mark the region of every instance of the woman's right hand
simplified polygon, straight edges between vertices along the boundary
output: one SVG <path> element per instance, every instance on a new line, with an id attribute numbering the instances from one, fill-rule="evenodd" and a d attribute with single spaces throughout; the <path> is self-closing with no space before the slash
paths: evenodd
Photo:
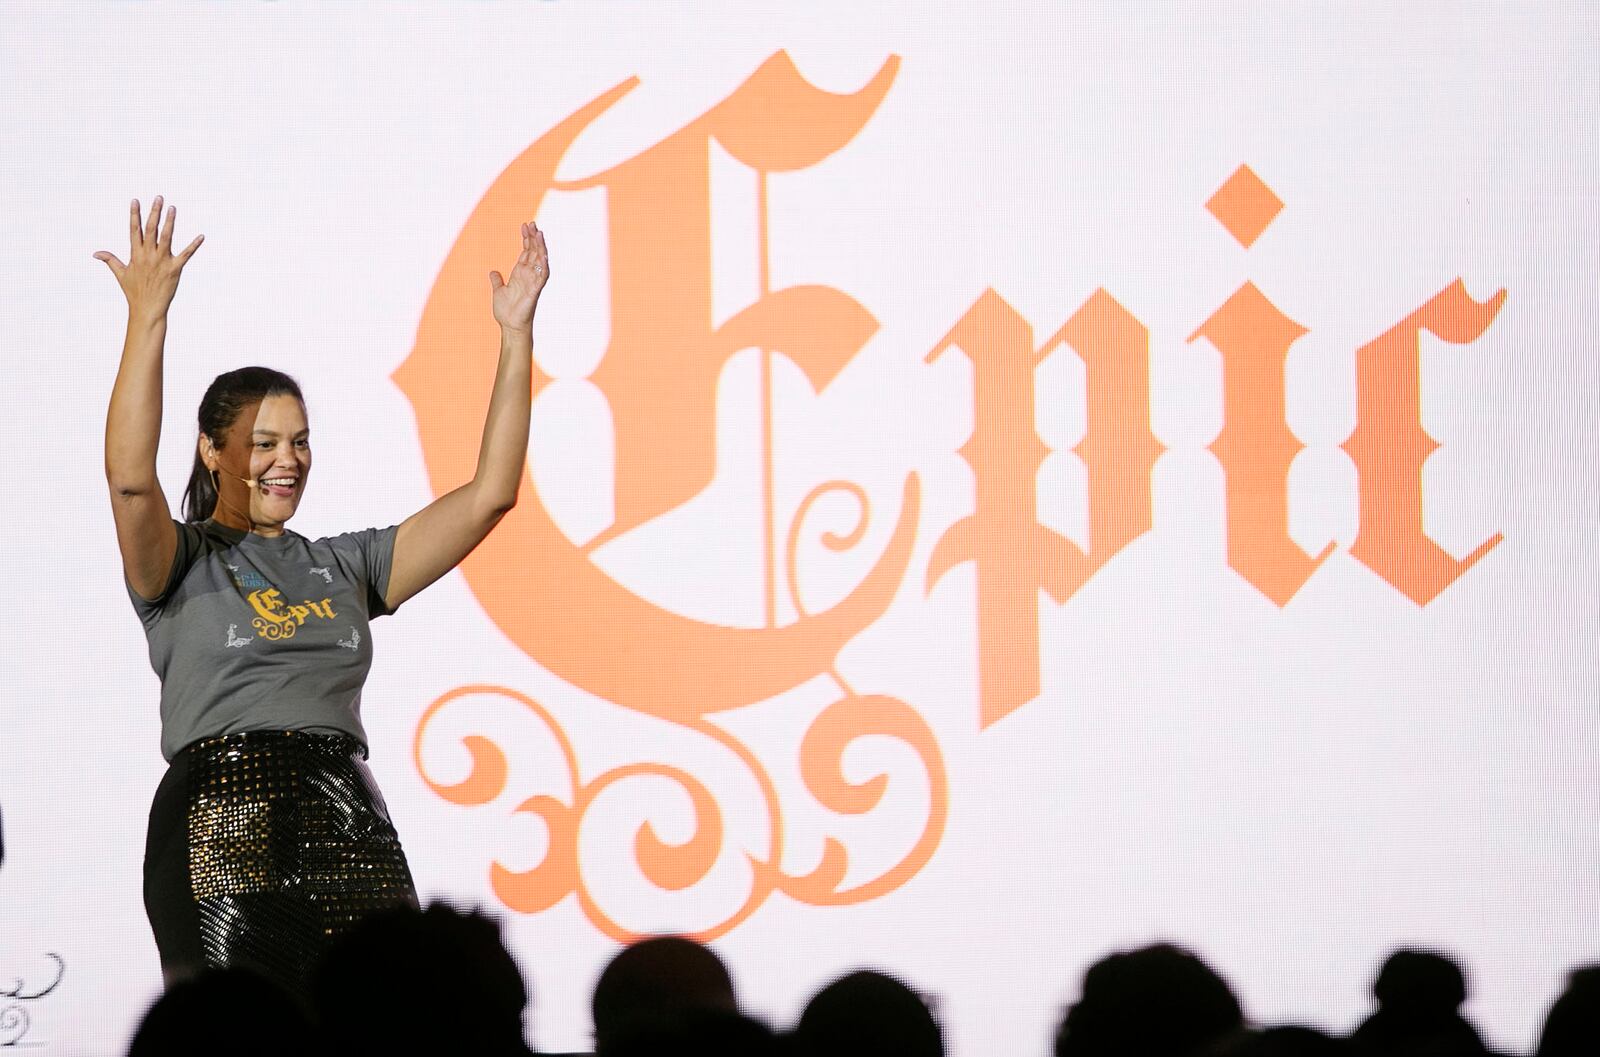
<path id="1" fill-rule="evenodd" d="M 108 265 L 127 299 L 130 318 L 158 319 L 164 317 L 175 293 L 183 268 L 205 239 L 200 234 L 180 253 L 174 255 L 171 248 L 176 212 L 174 207 L 168 207 L 164 226 L 161 218 L 163 199 L 158 195 L 154 200 L 147 220 L 141 220 L 139 200 L 131 201 L 129 222 L 130 254 L 126 264 L 112 253 L 101 250 L 92 256 Z"/>

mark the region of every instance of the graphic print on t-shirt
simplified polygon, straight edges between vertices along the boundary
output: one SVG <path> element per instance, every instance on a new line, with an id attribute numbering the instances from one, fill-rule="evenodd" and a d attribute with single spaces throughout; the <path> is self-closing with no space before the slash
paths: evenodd
<path id="1" fill-rule="evenodd" d="M 250 730 L 324 729 L 341 731 L 366 744 L 359 713 L 362 688 L 373 659 L 369 620 L 392 612 L 384 601 L 397 526 L 312 539 L 290 532 L 268 538 L 208 523 L 173 522 L 179 543 L 165 590 L 158 599 L 145 599 L 128 585 L 127 592 L 149 639 L 151 666 L 161 680 L 162 753 L 170 760 L 188 744 L 222 734 Z"/>
<path id="2" fill-rule="evenodd" d="M 242 591 L 248 589 L 268 588 L 272 586 L 266 579 L 253 569 L 243 569 L 239 566 L 230 563 L 226 566 L 236 587 Z"/>
<path id="3" fill-rule="evenodd" d="M 251 624 L 263 638 L 271 641 L 292 638 L 310 616 L 330 620 L 338 618 L 330 596 L 320 600 L 304 599 L 299 604 L 286 602 L 278 589 L 257 572 L 230 563 L 226 566 L 235 585 L 241 592 L 248 591 L 247 600 L 255 614 Z M 241 646 L 251 640 L 236 638 L 235 626 L 230 626 L 226 645 L 230 648 Z M 320 575 L 328 585 L 334 582 L 329 568 L 314 567 L 307 570 L 314 575 Z"/>
<path id="4" fill-rule="evenodd" d="M 338 616 L 333 607 L 331 597 L 325 597 L 319 601 L 307 599 L 298 604 L 285 602 L 277 588 L 252 591 L 247 599 L 257 615 L 252 621 L 252 625 L 265 639 L 274 640 L 293 637 L 309 616 L 328 620 L 334 619 Z"/>

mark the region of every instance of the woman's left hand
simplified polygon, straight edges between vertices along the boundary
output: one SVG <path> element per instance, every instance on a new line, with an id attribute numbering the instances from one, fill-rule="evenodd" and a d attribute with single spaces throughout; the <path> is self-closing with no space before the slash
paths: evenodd
<path id="1" fill-rule="evenodd" d="M 491 271 L 489 276 L 492 293 L 493 315 L 503 328 L 526 330 L 530 328 L 540 294 L 549 276 L 548 256 L 543 234 L 533 222 L 527 222 L 521 228 L 523 248 L 511 271 L 509 279 L 503 277 L 499 271 Z"/>
<path id="2" fill-rule="evenodd" d="M 507 279 L 497 271 L 490 272 L 493 314 L 501 326 L 499 361 L 487 411 L 474 479 L 438 498 L 398 526 L 384 599 L 391 610 L 456 567 L 515 505 L 527 458 L 532 387 L 531 322 L 549 273 L 545 238 L 533 222 L 522 224 L 522 249 Z"/>

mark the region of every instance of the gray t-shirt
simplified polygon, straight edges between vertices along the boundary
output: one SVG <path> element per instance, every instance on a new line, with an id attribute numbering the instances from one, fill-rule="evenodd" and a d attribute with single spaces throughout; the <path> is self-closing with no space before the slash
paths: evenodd
<path id="1" fill-rule="evenodd" d="M 129 587 L 129 595 L 145 629 L 152 666 L 161 681 L 162 753 L 169 761 L 188 744 L 206 738 L 249 730 L 322 730 L 346 733 L 367 744 L 359 714 L 362 688 L 373 658 L 368 619 L 391 612 L 384 602 L 397 527 L 366 530 L 312 541 L 287 530 L 278 538 L 245 533 L 209 521 L 197 524 L 177 522 L 178 544 L 169 580 L 158 598 L 146 601 Z"/>

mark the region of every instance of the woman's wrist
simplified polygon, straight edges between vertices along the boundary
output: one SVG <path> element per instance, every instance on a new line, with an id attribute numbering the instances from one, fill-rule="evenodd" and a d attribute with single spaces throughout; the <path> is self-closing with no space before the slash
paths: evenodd
<path id="1" fill-rule="evenodd" d="M 146 330 L 153 329 L 165 325 L 167 320 L 167 307 L 163 306 L 158 309 L 130 305 L 128 315 L 128 326 L 130 330 L 142 329 Z"/>

